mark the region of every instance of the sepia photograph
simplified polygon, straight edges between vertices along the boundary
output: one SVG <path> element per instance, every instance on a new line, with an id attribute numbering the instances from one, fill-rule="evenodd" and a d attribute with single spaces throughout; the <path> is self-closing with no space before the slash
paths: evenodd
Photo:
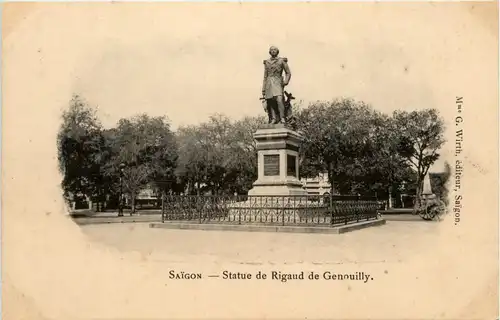
<path id="1" fill-rule="evenodd" d="M 3 4 L 2 38 L 2 267 L 3 319 L 498 319 L 498 8 L 494 2 L 415 3 L 245 3 L 35 3 Z"/>

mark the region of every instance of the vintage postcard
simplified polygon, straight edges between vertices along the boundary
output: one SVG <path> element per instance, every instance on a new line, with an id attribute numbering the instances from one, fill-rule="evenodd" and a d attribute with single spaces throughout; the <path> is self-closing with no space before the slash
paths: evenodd
<path id="1" fill-rule="evenodd" d="M 498 319 L 498 11 L 497 2 L 317 3 L 238 2 L 174 3 L 33 3 L 2 4 L 2 319 Z"/>

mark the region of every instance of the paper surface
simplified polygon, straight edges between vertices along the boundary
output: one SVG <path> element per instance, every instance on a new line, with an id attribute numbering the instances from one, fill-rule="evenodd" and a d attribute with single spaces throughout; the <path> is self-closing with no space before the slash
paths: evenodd
<path id="1" fill-rule="evenodd" d="M 2 134 L 2 237 L 3 319 L 161 319 L 186 318 L 236 319 L 249 318 L 428 319 L 492 319 L 498 316 L 498 20 L 497 3 L 266 3 L 170 3 L 86 3 L 73 4 L 11 3 L 3 5 L 2 82 L 3 113 Z M 58 170 L 56 137 L 62 113 L 73 93 L 77 92 L 99 107 L 99 114 L 106 127 L 139 112 L 168 116 L 175 127 L 204 121 L 211 113 L 220 112 L 232 117 L 263 114 L 259 99 L 263 62 L 270 44 L 277 45 L 289 61 L 293 74 L 290 86 L 301 99 L 318 100 L 350 95 L 388 113 L 396 109 L 438 108 L 449 128 L 442 160 L 454 164 L 456 97 L 463 97 L 464 159 L 461 221 L 456 225 L 452 213 L 439 223 L 418 222 L 394 229 L 390 225 L 339 235 L 152 230 L 143 225 L 127 224 L 80 227 L 66 217 Z M 169 270 L 201 273 L 248 272 L 363 272 L 374 278 L 368 282 L 223 280 L 175 281 L 169 278 Z M 412 239 L 414 228 L 421 230 Z"/>

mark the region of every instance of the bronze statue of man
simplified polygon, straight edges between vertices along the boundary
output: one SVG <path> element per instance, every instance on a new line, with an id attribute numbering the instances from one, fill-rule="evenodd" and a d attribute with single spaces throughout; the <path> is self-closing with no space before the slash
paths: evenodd
<path id="1" fill-rule="evenodd" d="M 270 58 L 264 61 L 264 77 L 262 91 L 263 98 L 265 99 L 269 118 L 269 122 L 274 124 L 279 123 L 286 123 L 286 114 L 284 96 L 284 87 L 287 86 L 291 78 L 291 72 L 287 62 L 288 62 L 287 58 L 279 57 L 279 49 L 272 45 L 269 50 Z M 283 71 L 285 73 L 285 77 L 283 80 Z"/>

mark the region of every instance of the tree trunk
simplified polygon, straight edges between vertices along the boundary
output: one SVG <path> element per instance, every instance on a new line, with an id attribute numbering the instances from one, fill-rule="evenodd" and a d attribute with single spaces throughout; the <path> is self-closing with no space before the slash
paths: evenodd
<path id="1" fill-rule="evenodd" d="M 420 207 L 421 203 L 421 192 L 422 176 L 423 170 L 422 166 L 422 162 L 423 156 L 421 151 L 418 156 L 417 176 L 416 187 L 416 196 L 413 211 L 414 215 L 419 207 Z"/>
<path id="2" fill-rule="evenodd" d="M 416 191 L 416 196 L 413 211 L 415 214 L 417 210 L 421 205 L 422 189 L 422 184 L 423 180 L 420 176 L 420 172 L 417 176 L 417 181 L 416 186 L 417 184 Z"/>
<path id="3" fill-rule="evenodd" d="M 333 177 L 333 162 L 330 162 L 328 166 L 328 178 L 330 185 L 330 193 L 333 197 L 334 188 Z"/>
<path id="4" fill-rule="evenodd" d="M 136 212 L 135 201 L 136 200 L 135 197 L 135 192 L 133 193 L 131 193 L 131 214 L 135 213 Z"/>
<path id="5" fill-rule="evenodd" d="M 99 188 L 98 201 L 98 211 L 100 212 L 104 212 L 104 204 L 103 193 L 101 188 Z"/>
<path id="6" fill-rule="evenodd" d="M 165 207 L 166 197 L 166 193 L 164 189 L 161 194 L 161 209 L 162 215 L 165 211 Z"/>
<path id="7" fill-rule="evenodd" d="M 392 186 L 389 186 L 388 189 L 388 209 L 392 209 L 393 208 L 392 195 Z"/>
<path id="8" fill-rule="evenodd" d="M 98 190 L 97 197 L 96 211 L 99 212 L 101 212 L 101 201 L 100 190 Z"/>

